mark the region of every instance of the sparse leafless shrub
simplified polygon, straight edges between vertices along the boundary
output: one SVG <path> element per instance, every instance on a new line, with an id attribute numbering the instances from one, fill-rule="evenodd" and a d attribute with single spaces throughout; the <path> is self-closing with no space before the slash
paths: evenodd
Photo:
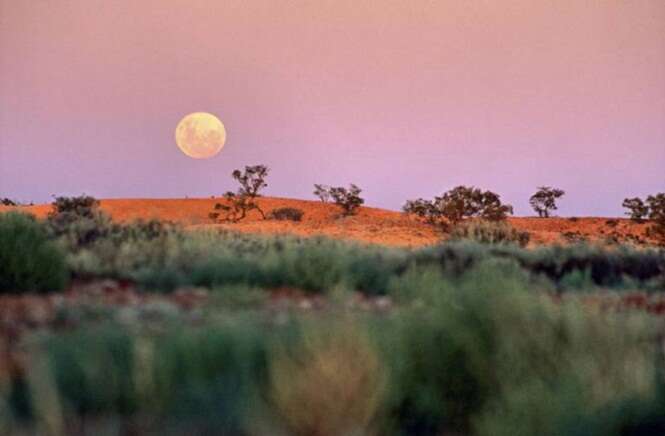
<path id="1" fill-rule="evenodd" d="M 360 198 L 361 189 L 354 184 L 350 184 L 349 188 L 339 187 L 331 187 L 324 185 L 315 185 L 316 190 L 314 191 L 324 202 L 331 198 L 334 203 L 341 207 L 344 216 L 352 215 L 356 213 L 358 208 L 364 203 L 364 199 Z"/>
<path id="2" fill-rule="evenodd" d="M 219 203 L 215 204 L 214 209 L 209 215 L 212 220 L 217 221 L 221 218 L 226 221 L 237 222 L 246 217 L 248 212 L 256 209 L 260 214 L 264 220 L 266 216 L 256 200 L 260 196 L 259 191 L 267 186 L 265 180 L 270 169 L 264 165 L 255 165 L 253 166 L 246 166 L 243 172 L 237 169 L 233 171 L 232 177 L 240 183 L 240 188 L 235 192 L 229 191 L 224 194 L 225 203 Z"/>
<path id="3" fill-rule="evenodd" d="M 557 210 L 556 200 L 562 197 L 566 193 L 563 190 L 546 186 L 537 187 L 537 192 L 531 196 L 529 202 L 535 212 L 537 212 L 539 217 L 544 218 L 550 217 L 550 211 Z"/>

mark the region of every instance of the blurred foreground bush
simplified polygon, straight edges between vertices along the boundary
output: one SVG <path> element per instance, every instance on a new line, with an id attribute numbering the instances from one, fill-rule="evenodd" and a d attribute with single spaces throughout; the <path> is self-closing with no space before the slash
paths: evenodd
<path id="1" fill-rule="evenodd" d="M 5 434 L 27 434 L 81 435 L 86 434 L 127 434 L 318 435 L 352 434 L 365 435 L 581 435 L 625 436 L 630 429 L 644 428 L 665 417 L 661 376 L 663 365 L 658 342 L 659 323 L 645 315 L 595 312 L 570 303 L 555 304 L 547 294 L 533 291 L 529 275 L 513 261 L 492 259 L 482 262 L 454 280 L 446 280 L 438 267 L 414 267 L 390 284 L 391 292 L 401 292 L 400 306 L 388 314 L 350 312 L 341 307 L 318 313 L 238 311 L 234 313 L 210 311 L 193 321 L 179 315 L 123 321 L 126 316 L 71 331 L 41 335 L 30 340 L 22 371 L 3 372 L 0 399 L 6 410 Z"/>
<path id="2" fill-rule="evenodd" d="M 0 214 L 0 292 L 36 291 L 40 292 L 61 290 L 66 285 L 68 274 L 65 262 L 65 254 L 54 242 L 49 240 L 47 232 L 43 224 L 36 221 L 32 216 L 15 212 Z"/>

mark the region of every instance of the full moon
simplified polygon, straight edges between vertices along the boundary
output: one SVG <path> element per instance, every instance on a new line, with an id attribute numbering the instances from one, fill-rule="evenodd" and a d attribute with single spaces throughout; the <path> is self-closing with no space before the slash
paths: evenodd
<path id="1" fill-rule="evenodd" d="M 226 131 L 222 122 L 215 116 L 209 113 L 203 112 L 196 112 L 185 116 L 178 124 L 175 131 L 175 137 L 176 143 L 182 152 L 189 157 L 197 159 L 204 159 L 212 157 L 219 153 L 225 144 L 226 136 Z"/>

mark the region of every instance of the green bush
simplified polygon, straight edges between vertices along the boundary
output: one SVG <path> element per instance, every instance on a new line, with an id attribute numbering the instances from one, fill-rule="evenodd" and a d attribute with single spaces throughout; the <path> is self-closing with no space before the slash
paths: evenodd
<path id="1" fill-rule="evenodd" d="M 512 258 L 535 279 L 547 279 L 561 290 L 575 288 L 575 283 L 584 284 L 574 275 L 582 273 L 589 276 L 589 283 L 595 286 L 621 288 L 627 283 L 654 291 L 665 291 L 665 251 L 618 247 L 610 249 L 583 244 L 567 246 L 550 246 L 527 250 L 506 242 L 525 244 L 528 236 L 504 224 L 481 221 L 462 225 L 453 232 L 453 241 L 421 249 L 411 250 L 365 245 L 323 238 L 305 238 L 278 236 L 260 236 L 220 231 L 183 231 L 172 225 L 152 221 L 118 225 L 100 215 L 94 215 L 102 220 L 82 218 L 63 228 L 59 237 L 68 251 L 67 261 L 74 277 L 108 277 L 134 280 L 146 288 L 170 290 L 189 285 L 212 287 L 243 284 L 252 287 L 292 287 L 312 292 L 324 292 L 339 285 L 368 294 L 386 294 L 391 280 L 400 276 L 412 265 L 420 267 L 438 266 L 446 279 L 459 277 L 481 261 L 494 258 Z"/>
<path id="2" fill-rule="evenodd" d="M 454 226 L 450 234 L 450 240 L 469 240 L 485 244 L 497 244 L 501 243 L 516 244 L 522 247 L 526 246 L 530 240 L 530 236 L 528 232 L 519 231 L 510 225 L 504 222 L 495 222 L 479 220 L 461 223 Z"/>
<path id="3" fill-rule="evenodd" d="M 485 258 L 454 278 L 435 265 L 410 265 L 402 274 L 393 274 L 387 288 L 400 304 L 388 313 L 354 311 L 332 304 L 329 310 L 312 313 L 247 309 L 245 296 L 264 298 L 260 290 L 239 286 L 214 289 L 222 300 L 213 300 L 200 312 L 175 311 L 163 317 L 142 316 L 140 309 L 125 307 L 108 310 L 107 319 L 96 317 L 70 330 L 33 336 L 26 350 L 25 368 L 10 375 L 14 378 L 10 394 L 0 383 L 0 402 L 29 423 L 36 423 L 37 431 L 28 434 L 76 434 L 84 423 L 89 431 L 99 435 L 110 419 L 119 428 L 131 428 L 139 434 L 335 434 L 338 429 L 385 435 L 466 434 L 472 436 L 500 435 L 581 435 L 579 423 L 592 435 L 623 436 L 657 421 L 663 409 L 658 370 L 663 364 L 657 355 L 659 322 L 646 317 L 587 310 L 571 299 L 556 304 L 549 295 L 533 288 L 532 277 L 513 259 Z M 233 251 L 256 250 L 255 241 L 238 237 Z M 262 241 L 265 249 L 275 242 Z"/>
<path id="4" fill-rule="evenodd" d="M 139 416 L 147 417 L 139 434 L 199 434 L 244 435 L 253 424 L 253 419 L 261 414 L 261 399 L 258 394 L 267 384 L 267 358 L 269 335 L 257 320 L 234 317 L 233 322 L 219 325 L 209 324 L 202 329 L 188 328 L 176 324 L 163 326 L 160 333 L 136 330 L 139 326 L 103 325 L 43 339 L 39 357 L 44 364 L 32 365 L 28 368 L 27 387 L 32 394 L 30 406 L 35 419 L 43 423 L 60 423 L 52 434 L 76 434 L 74 429 L 86 421 L 94 423 L 96 419 L 115 419 L 122 425 L 132 422 L 132 417 Z"/>
<path id="5" fill-rule="evenodd" d="M 38 292 L 62 290 L 68 281 L 68 273 L 65 262 L 65 255 L 54 242 L 50 241 L 46 230 L 43 225 L 35 220 L 32 216 L 14 212 L 0 214 L 0 292 L 38 291 Z"/>
<path id="6" fill-rule="evenodd" d="M 645 402 L 651 401 L 656 373 L 656 328 L 646 320 L 591 313 L 573 305 L 557 306 L 545 295 L 532 291 L 524 271 L 515 262 L 491 260 L 482 262 L 455 281 L 447 283 L 433 273 L 405 275 L 397 287 L 404 293 L 421 296 L 399 314 L 392 325 L 384 323 L 374 328 L 391 373 L 387 424 L 396 434 L 413 435 L 450 434 L 500 435 L 567 434 L 568 426 L 581 416 L 588 417 L 619 402 L 635 399 Z"/>
<path id="7" fill-rule="evenodd" d="M 419 265 L 434 264 L 438 265 L 450 276 L 458 276 L 484 260 L 492 258 L 504 258 L 513 259 L 524 269 L 536 277 L 544 277 L 557 286 L 564 277 L 578 270 L 588 275 L 593 284 L 606 287 L 621 287 L 626 280 L 638 285 L 647 285 L 651 283 L 662 283 L 665 278 L 665 250 L 639 250 L 628 247 L 619 247 L 610 250 L 601 247 L 582 244 L 566 246 L 550 246 L 529 250 L 509 245 L 483 245 L 463 241 L 442 244 L 416 251 L 411 258 Z M 665 291 L 664 286 L 653 290 Z"/>

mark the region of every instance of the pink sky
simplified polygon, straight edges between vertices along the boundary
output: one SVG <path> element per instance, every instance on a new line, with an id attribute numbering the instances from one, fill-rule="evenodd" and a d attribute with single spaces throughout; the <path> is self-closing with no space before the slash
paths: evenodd
<path id="1" fill-rule="evenodd" d="M 461 183 L 495 190 L 521 214 L 530 214 L 527 199 L 537 185 L 555 185 L 569 192 L 561 202 L 560 215 L 620 215 L 622 198 L 665 190 L 665 0 L 607 1 L 549 0 L 422 1 L 126 0 L 0 0 L 0 196 L 35 202 L 49 201 L 51 194 L 90 194 L 100 197 L 173 197 L 218 195 L 232 187 L 230 171 L 245 164 L 264 163 L 272 168 L 267 195 L 312 198 L 312 183 L 361 185 L 368 205 L 398 209 L 407 198 L 432 196 Z M 204 110 L 220 116 L 228 131 L 227 147 L 212 160 L 192 160 L 180 152 L 172 139 L 175 126 L 183 115 Z"/>

